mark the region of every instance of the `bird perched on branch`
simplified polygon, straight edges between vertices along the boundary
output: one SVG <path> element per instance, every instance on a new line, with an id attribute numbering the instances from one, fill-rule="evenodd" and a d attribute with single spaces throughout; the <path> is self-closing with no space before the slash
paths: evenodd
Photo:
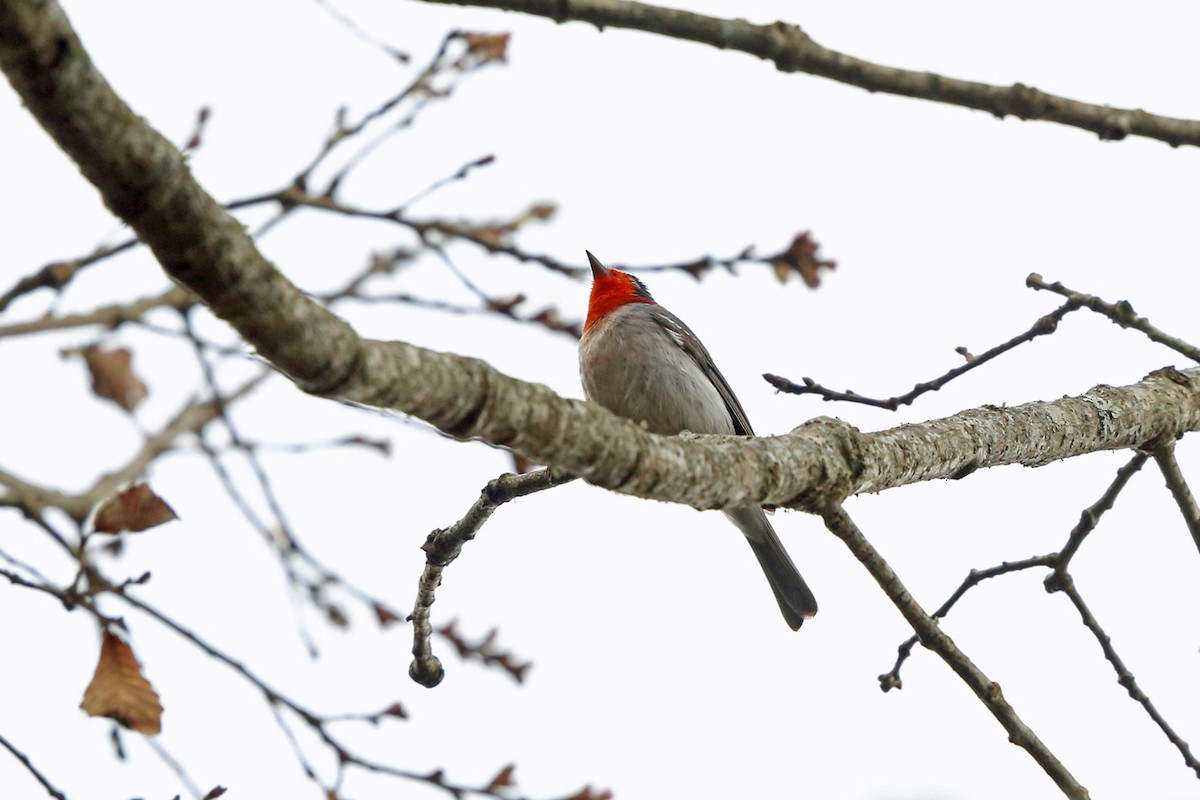
<path id="1" fill-rule="evenodd" d="M 698 433 L 754 435 L 744 410 L 702 343 L 682 320 L 656 303 L 644 284 L 637 277 L 604 266 L 591 252 L 587 253 L 593 276 L 587 316 L 579 348 L 580 371 L 585 397 L 619 415 L 645 424 L 651 432 L 670 436 L 685 430 Z M 787 623 L 794 631 L 818 610 L 816 601 L 760 507 L 739 507 L 722 511 L 742 531 L 759 561 Z"/>

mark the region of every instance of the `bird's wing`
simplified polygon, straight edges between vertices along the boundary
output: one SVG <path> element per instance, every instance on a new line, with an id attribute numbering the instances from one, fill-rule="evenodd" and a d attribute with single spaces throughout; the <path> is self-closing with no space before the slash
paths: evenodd
<path id="1" fill-rule="evenodd" d="M 685 323 L 673 314 L 660 306 L 655 306 L 655 318 L 677 344 L 695 361 L 718 391 L 724 401 L 734 425 L 736 434 L 754 436 L 753 432 L 744 409 L 726 380 L 716 366 L 710 354 L 698 338 Z"/>

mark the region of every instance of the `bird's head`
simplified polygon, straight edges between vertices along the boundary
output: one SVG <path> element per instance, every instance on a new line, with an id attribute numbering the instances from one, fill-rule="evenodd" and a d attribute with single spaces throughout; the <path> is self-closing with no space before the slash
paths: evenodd
<path id="1" fill-rule="evenodd" d="M 637 278 L 627 273 L 606 267 L 590 252 L 586 252 L 592 270 L 593 280 L 589 301 L 588 312 L 584 327 L 585 333 L 609 313 L 629 303 L 655 304 L 654 300 L 644 284 Z"/>

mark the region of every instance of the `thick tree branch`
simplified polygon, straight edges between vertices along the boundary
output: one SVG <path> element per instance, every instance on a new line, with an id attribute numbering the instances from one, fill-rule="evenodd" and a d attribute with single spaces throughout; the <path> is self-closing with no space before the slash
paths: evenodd
<path id="1" fill-rule="evenodd" d="M 947 77 L 933 73 L 894 68 L 859 59 L 819 45 L 798 26 L 782 22 L 759 26 L 742 19 L 726 19 L 626 0 L 422 0 L 431 3 L 497 8 L 546 17 L 559 22 L 582 21 L 603 29 L 607 27 L 627 28 L 747 53 L 772 62 L 781 72 L 804 72 L 866 89 L 982 110 L 1001 118 L 1011 115 L 1026 120 L 1045 120 L 1091 131 L 1104 140 L 1120 140 L 1132 134 L 1159 140 L 1172 145 L 1200 145 L 1200 121 L 1167 117 L 1136 109 L 1121 109 L 1053 95 L 1019 83 L 1007 87 Z"/>
<path id="2" fill-rule="evenodd" d="M 1036 466 L 1094 451 L 1133 447 L 1200 428 L 1200 371 L 1163 371 L 1129 388 L 1097 387 L 1084 396 L 1011 408 L 981 408 L 934 422 L 865 435 L 838 420 L 815 420 L 786 436 L 744 440 L 727 437 L 659 437 L 592 404 L 560 398 L 546 387 L 509 378 L 477 359 L 432 351 L 405 343 L 362 340 L 349 325 L 287 281 L 257 249 L 245 229 L 194 181 L 180 152 L 123 103 L 94 68 L 61 10 L 52 2 L 12 0 L 0 4 L 0 66 L 29 109 L 101 193 L 106 203 L 149 245 L 166 271 L 198 296 L 307 393 L 410 413 L 461 439 L 479 439 L 586 478 L 591 483 L 628 494 L 710 509 L 755 504 L 819 508 L 834 498 L 940 478 L 959 478 L 979 468 L 1015 463 Z"/>

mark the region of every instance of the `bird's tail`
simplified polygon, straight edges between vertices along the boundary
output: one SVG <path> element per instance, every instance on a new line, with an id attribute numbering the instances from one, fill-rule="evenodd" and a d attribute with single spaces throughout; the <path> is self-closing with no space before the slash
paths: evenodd
<path id="1" fill-rule="evenodd" d="M 750 507 L 724 510 L 725 515 L 743 532 L 751 546 L 768 581 L 786 621 L 793 630 L 798 630 L 804 620 L 815 615 L 818 607 L 814 596 L 797 569 L 761 508 Z"/>

